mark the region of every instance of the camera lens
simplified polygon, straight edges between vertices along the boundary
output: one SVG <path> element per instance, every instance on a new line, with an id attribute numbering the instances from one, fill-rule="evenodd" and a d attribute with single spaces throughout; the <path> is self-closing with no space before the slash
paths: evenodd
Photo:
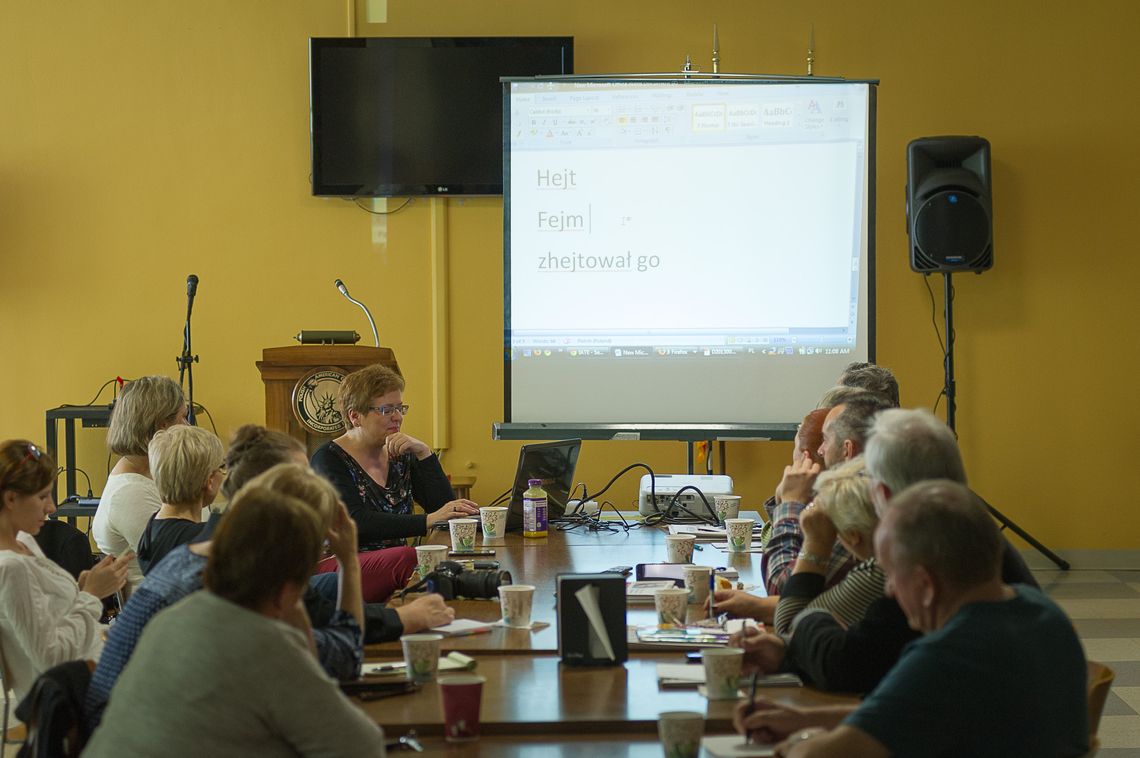
<path id="1" fill-rule="evenodd" d="M 485 570 L 464 571 L 456 577 L 456 593 L 466 598 L 480 599 L 497 597 L 499 585 L 512 584 L 511 574 L 507 571 Z"/>

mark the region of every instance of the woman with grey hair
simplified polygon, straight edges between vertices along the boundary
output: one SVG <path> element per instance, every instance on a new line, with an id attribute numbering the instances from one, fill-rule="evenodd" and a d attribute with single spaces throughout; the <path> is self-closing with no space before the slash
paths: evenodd
<path id="1" fill-rule="evenodd" d="M 804 542 L 792 575 L 786 583 L 775 612 L 774 626 L 777 634 L 785 635 L 794 631 L 795 619 L 803 612 L 825 611 L 831 613 L 844 627 L 860 620 L 874 601 L 883 595 L 885 578 L 873 555 L 873 535 L 878 523 L 863 459 L 859 456 L 820 475 L 814 486 L 815 496 L 813 503 L 801 515 Z M 825 590 L 825 571 L 836 539 L 860 561 L 837 585 Z"/>
<path id="2" fill-rule="evenodd" d="M 149 519 L 161 507 L 161 498 L 152 477 L 148 457 L 149 442 L 157 431 L 186 422 L 188 408 L 180 386 L 166 376 L 145 376 L 127 383 L 118 398 L 111 416 L 107 439 L 111 453 L 121 456 L 109 475 L 92 524 L 92 533 L 100 552 L 118 557 L 129 551 L 135 551 Z M 132 559 L 128 573 L 127 591 L 132 590 L 142 581 L 142 571 L 136 559 Z"/>

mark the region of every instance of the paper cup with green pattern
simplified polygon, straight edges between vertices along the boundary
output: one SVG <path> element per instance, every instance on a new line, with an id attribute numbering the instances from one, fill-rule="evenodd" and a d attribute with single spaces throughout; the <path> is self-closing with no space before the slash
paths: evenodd
<path id="1" fill-rule="evenodd" d="M 505 533 L 508 511 L 508 507 L 492 506 L 479 508 L 483 535 L 483 544 L 502 544 Z"/>
<path id="2" fill-rule="evenodd" d="M 400 638 L 403 650 L 405 664 L 408 678 L 415 682 L 426 682 L 433 681 L 436 676 L 440 654 L 440 648 L 443 635 L 426 633 L 405 635 Z"/>
<path id="3" fill-rule="evenodd" d="M 448 549 L 447 545 L 420 545 L 415 547 L 417 562 L 417 567 L 416 572 L 421 579 L 431 573 L 446 556 Z"/>
<path id="4" fill-rule="evenodd" d="M 737 699 L 744 652 L 742 648 L 727 647 L 725 648 L 704 648 L 701 652 L 705 675 L 705 685 L 708 700 L 732 700 Z"/>
<path id="5" fill-rule="evenodd" d="M 727 519 L 725 523 L 728 548 L 728 552 L 749 552 L 751 548 L 752 535 L 754 520 L 749 518 Z"/>
<path id="6" fill-rule="evenodd" d="M 668 587 L 670 588 L 658 589 L 654 594 L 655 606 L 659 625 L 665 625 L 684 626 L 686 621 L 686 614 L 689 591 L 681 587 Z"/>
<path id="7" fill-rule="evenodd" d="M 739 513 L 741 496 L 737 495 L 715 495 L 713 505 L 714 511 L 718 520 L 723 523 L 729 519 L 734 519 L 739 517 Z"/>
<path id="8" fill-rule="evenodd" d="M 675 535 L 671 534 L 666 536 L 666 562 L 673 564 L 687 564 L 692 562 L 695 540 L 695 536 L 690 534 L 686 535 L 679 534 Z"/>
<path id="9" fill-rule="evenodd" d="M 530 628 L 532 624 L 531 620 L 535 587 L 531 585 L 515 584 L 499 585 L 498 590 L 500 598 L 502 618 L 505 626 L 515 628 Z"/>
<path id="10" fill-rule="evenodd" d="M 700 751 L 700 743 L 704 730 L 704 714 L 693 711 L 673 711 L 659 713 L 658 732 L 665 758 L 697 758 Z"/>
<path id="11" fill-rule="evenodd" d="M 448 522 L 452 545 L 452 550 L 456 552 L 470 552 L 475 549 L 476 531 L 478 523 L 478 519 L 464 518 L 462 519 L 453 519 Z"/>
<path id="12" fill-rule="evenodd" d="M 708 603 L 710 588 L 710 582 L 713 572 L 713 568 L 708 566 L 692 565 L 686 565 L 683 570 L 685 587 L 688 592 L 688 600 L 689 604 L 704 605 Z"/>

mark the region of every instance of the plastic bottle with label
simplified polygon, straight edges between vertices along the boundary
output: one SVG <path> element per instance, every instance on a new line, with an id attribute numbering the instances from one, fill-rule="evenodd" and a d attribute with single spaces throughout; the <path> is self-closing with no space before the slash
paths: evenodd
<path id="1" fill-rule="evenodd" d="M 548 536 L 548 497 L 546 491 L 542 488 L 540 479 L 528 479 L 529 488 L 523 493 L 523 538 L 543 538 Z"/>

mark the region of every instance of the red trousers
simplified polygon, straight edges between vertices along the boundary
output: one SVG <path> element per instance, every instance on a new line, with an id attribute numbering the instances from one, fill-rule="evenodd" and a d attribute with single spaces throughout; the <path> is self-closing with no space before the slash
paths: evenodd
<path id="1" fill-rule="evenodd" d="M 409 546 L 402 546 L 358 553 L 361 566 L 361 575 L 364 603 L 385 603 L 395 591 L 404 587 L 415 570 L 417 563 L 415 549 Z M 315 573 L 320 574 L 336 571 L 338 565 L 335 557 L 330 556 L 319 563 Z"/>

